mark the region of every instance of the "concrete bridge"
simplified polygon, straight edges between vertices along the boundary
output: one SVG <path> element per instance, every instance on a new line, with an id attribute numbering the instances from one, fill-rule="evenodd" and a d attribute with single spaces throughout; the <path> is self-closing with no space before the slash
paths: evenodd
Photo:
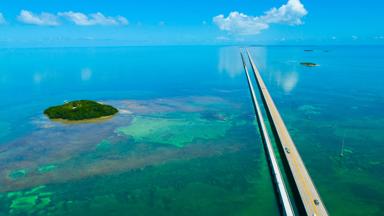
<path id="1" fill-rule="evenodd" d="M 240 52 L 247 78 L 258 122 L 259 127 L 265 147 L 267 148 L 267 157 L 271 165 L 271 172 L 274 179 L 276 188 L 279 195 L 282 213 L 285 215 L 294 215 L 295 213 L 292 209 L 292 203 L 295 203 L 296 209 L 296 213 L 299 215 L 318 216 L 327 216 L 328 213 L 313 182 L 295 145 L 290 135 L 278 110 L 275 105 L 263 80 L 256 66 L 248 49 L 246 51 L 258 88 L 261 99 L 264 105 L 273 134 L 277 144 L 284 168 L 290 187 L 293 192 L 293 198 L 290 198 L 287 194 L 287 190 L 285 185 L 281 178 L 281 173 L 278 167 L 275 166 L 276 160 L 274 152 L 269 150 L 271 147 L 269 136 L 265 128 L 264 120 L 260 112 L 260 107 L 258 104 L 255 92 L 249 74 L 247 65 L 242 52 Z"/>

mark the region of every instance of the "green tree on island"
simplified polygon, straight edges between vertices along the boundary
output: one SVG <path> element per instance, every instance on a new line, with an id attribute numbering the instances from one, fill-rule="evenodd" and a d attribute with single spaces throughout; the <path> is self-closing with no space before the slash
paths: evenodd
<path id="1" fill-rule="evenodd" d="M 117 109 L 109 105 L 102 104 L 94 101 L 88 100 L 77 100 L 79 101 L 74 101 L 66 103 L 62 105 L 50 107 L 43 112 L 51 119 L 61 119 L 73 121 L 92 119 L 109 116 L 115 115 L 118 111 Z"/>

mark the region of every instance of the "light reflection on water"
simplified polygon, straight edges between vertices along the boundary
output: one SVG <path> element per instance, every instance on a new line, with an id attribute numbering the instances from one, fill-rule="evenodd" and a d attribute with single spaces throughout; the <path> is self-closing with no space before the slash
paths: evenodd
<path id="1" fill-rule="evenodd" d="M 87 81 L 91 79 L 92 77 L 92 70 L 89 68 L 85 68 L 81 70 L 81 80 L 83 81 Z"/>
<path id="2" fill-rule="evenodd" d="M 241 60 L 242 59 L 239 59 L 240 54 L 239 51 L 240 51 L 239 47 L 224 47 L 219 49 L 219 56 L 218 71 L 221 73 L 226 73 L 231 77 L 239 76 L 243 74 L 243 66 Z"/>
<path id="3" fill-rule="evenodd" d="M 275 77 L 278 86 L 279 86 L 283 89 L 285 93 L 289 93 L 294 89 L 298 82 L 298 74 L 295 72 L 291 72 L 285 73 L 277 72 L 276 75 L 276 79 Z"/>

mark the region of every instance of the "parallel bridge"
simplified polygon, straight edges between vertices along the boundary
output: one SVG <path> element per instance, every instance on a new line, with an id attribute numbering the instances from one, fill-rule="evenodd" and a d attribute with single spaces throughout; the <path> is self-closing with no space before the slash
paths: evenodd
<path id="1" fill-rule="evenodd" d="M 263 103 L 279 149 L 280 149 L 280 155 L 283 161 L 286 165 L 285 168 L 287 176 L 291 177 L 290 184 L 296 198 L 296 204 L 299 209 L 299 214 L 305 214 L 309 216 L 327 216 L 328 213 L 313 182 L 295 145 L 290 135 L 278 110 L 275 105 L 261 76 L 247 48 L 247 55 L 253 71 Z M 241 54 L 245 70 L 246 70 L 248 81 L 249 83 L 249 77 L 247 68 L 242 54 Z M 285 209 L 284 202 L 283 204 L 283 209 Z"/>

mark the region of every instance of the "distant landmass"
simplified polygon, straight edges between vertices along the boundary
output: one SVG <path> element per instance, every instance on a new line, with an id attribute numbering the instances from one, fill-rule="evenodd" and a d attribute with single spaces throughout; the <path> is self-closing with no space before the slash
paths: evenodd
<path id="1" fill-rule="evenodd" d="M 310 67 L 314 67 L 319 66 L 318 64 L 310 62 L 301 62 L 300 64 L 304 66 Z"/>

